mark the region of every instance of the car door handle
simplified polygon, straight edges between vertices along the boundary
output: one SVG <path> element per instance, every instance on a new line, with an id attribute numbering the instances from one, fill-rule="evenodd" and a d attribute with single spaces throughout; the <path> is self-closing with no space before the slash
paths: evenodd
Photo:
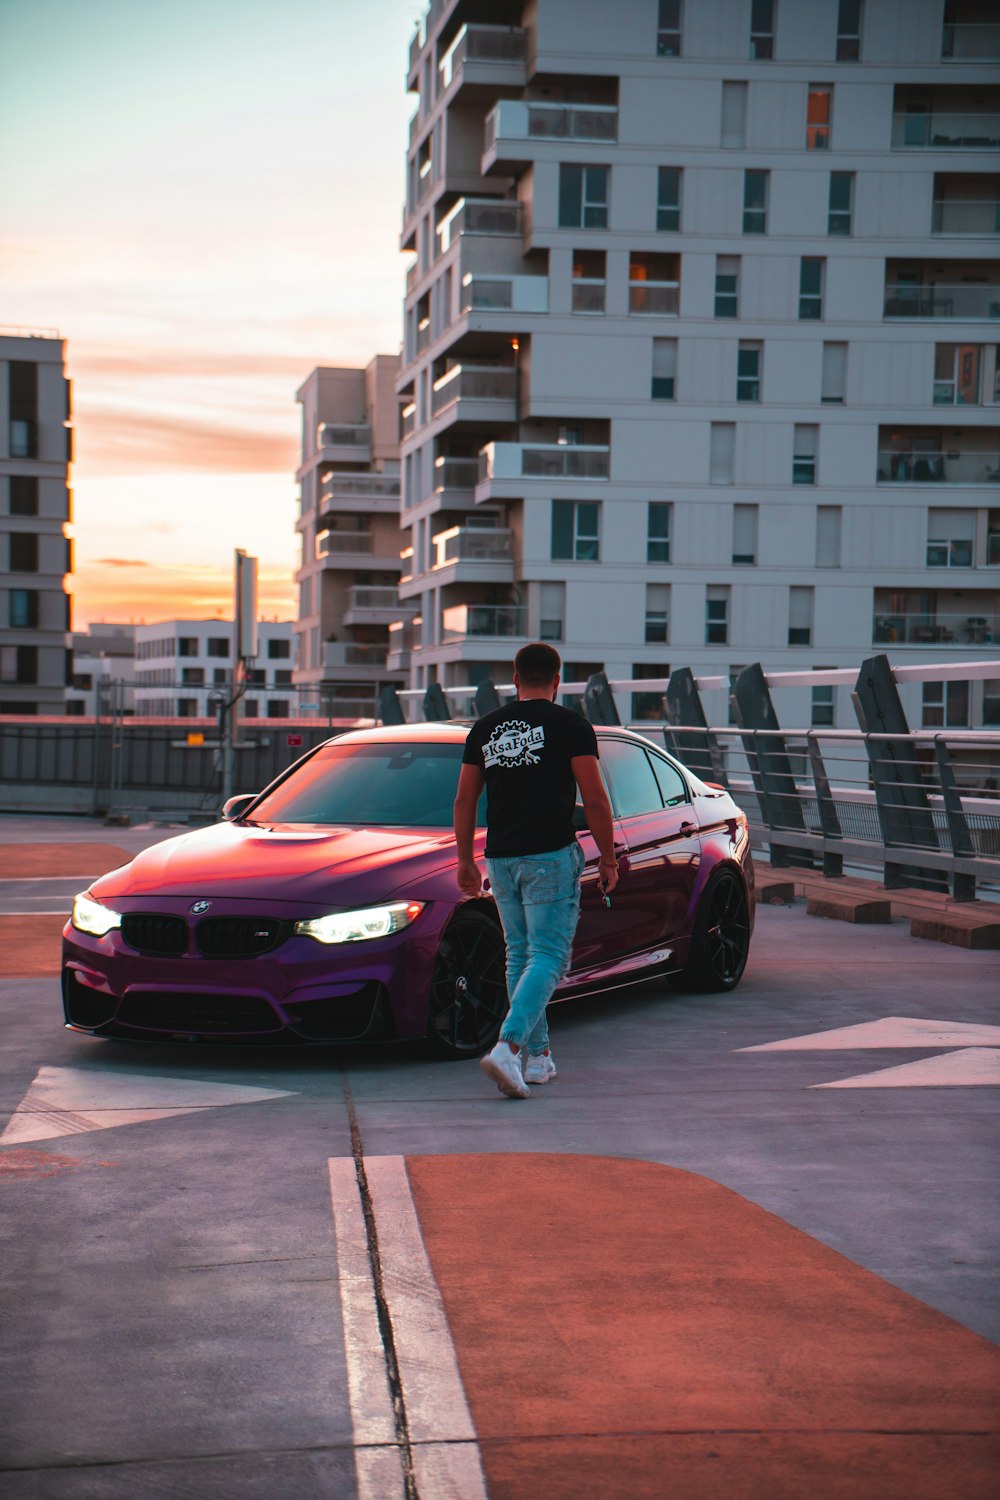
<path id="1" fill-rule="evenodd" d="M 698 825 L 687 820 L 683 820 L 679 826 L 679 833 L 686 835 L 694 834 L 698 832 Z"/>

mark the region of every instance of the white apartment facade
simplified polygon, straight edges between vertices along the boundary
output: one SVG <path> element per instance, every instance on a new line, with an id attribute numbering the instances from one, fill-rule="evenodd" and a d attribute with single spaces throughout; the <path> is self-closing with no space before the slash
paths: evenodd
<path id="1" fill-rule="evenodd" d="M 66 713 L 78 716 L 93 716 L 97 713 L 119 712 L 131 716 L 134 712 L 135 650 L 136 626 L 132 623 L 99 622 L 91 625 L 86 631 L 74 632 L 71 637 L 72 663 L 72 680 L 66 691 Z"/>
<path id="2" fill-rule="evenodd" d="M 1000 659 L 1000 12 L 972 0 L 591 0 L 439 0 L 412 41 L 408 84 L 420 99 L 410 130 L 402 247 L 413 252 L 405 301 L 402 520 L 410 529 L 414 559 L 400 594 L 418 611 L 410 643 L 389 659 L 410 672 L 411 686 L 508 679 L 512 654 L 528 638 L 551 638 L 573 678 L 602 666 L 612 679 L 663 675 L 673 666 L 721 676 L 755 660 L 771 671 L 850 666 L 881 650 L 896 663 Z M 1000 723 L 1000 664 L 993 682 L 907 688 L 906 707 L 912 725 Z M 787 722 L 854 725 L 847 689 L 804 689 Z M 728 707 L 722 693 L 706 705 L 716 723 Z"/>
<path id="3" fill-rule="evenodd" d="M 214 717 L 216 695 L 229 690 L 235 675 L 235 627 L 231 620 L 179 620 L 135 626 L 134 711 L 139 716 L 176 717 Z M 240 713 L 245 719 L 294 717 L 297 711 L 293 679 L 294 650 L 293 621 L 258 621 L 258 653 L 250 667 L 246 693 L 241 700 Z"/>
<path id="4" fill-rule="evenodd" d="M 302 460 L 297 476 L 300 487 L 298 593 L 296 685 L 326 713 L 369 714 L 379 687 L 388 682 L 401 685 L 406 674 L 386 669 L 391 625 L 400 620 L 401 608 L 397 590 L 401 569 L 399 446 L 398 356 L 378 355 L 364 369 L 320 367 L 313 371 L 296 394 L 302 409 Z"/>
<path id="5" fill-rule="evenodd" d="M 0 506 L 0 714 L 63 714 L 71 661 L 68 649 L 71 601 L 65 585 L 72 570 L 72 546 L 68 529 L 73 507 L 68 475 L 72 458 L 71 385 L 64 372 L 64 344 L 54 331 L 0 330 Z"/>

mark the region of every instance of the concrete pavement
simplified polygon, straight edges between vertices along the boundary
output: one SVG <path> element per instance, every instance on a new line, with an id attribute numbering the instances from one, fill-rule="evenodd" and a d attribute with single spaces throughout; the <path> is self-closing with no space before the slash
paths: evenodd
<path id="1" fill-rule="evenodd" d="M 938 1057 L 957 1081 L 970 1051 L 962 1032 L 883 1027 L 877 1048 L 848 1037 L 789 1051 L 742 1050 L 900 1017 L 951 1025 L 998 1025 L 999 956 L 912 942 L 904 925 L 847 929 L 791 909 L 762 908 L 748 976 L 732 996 L 690 997 L 653 985 L 554 1009 L 552 1034 L 561 1077 L 523 1102 L 500 1100 L 473 1066 L 429 1063 L 403 1048 L 289 1051 L 104 1045 L 61 1030 L 52 916 L 28 917 L 0 878 L 2 936 L 0 1129 L 17 1129 L 0 1148 L 4 1291 L 0 1495 L 22 1500 L 178 1495 L 278 1500 L 365 1494 L 352 1338 L 345 1343 L 344 1252 L 335 1236 L 327 1164 L 400 1160 L 471 1414 L 474 1435 L 396 1433 L 391 1453 L 475 1448 L 491 1500 L 544 1491 L 560 1497 L 889 1496 L 990 1495 L 989 1447 L 1000 1390 L 995 1088 L 962 1083 L 878 1082 L 877 1075 Z M 168 832 L 34 822 L 34 842 L 130 850 Z M 0 877 L 36 879 L 39 898 L 57 894 L 14 862 L 23 820 L 0 820 Z M 383 1311 L 405 1347 L 406 1307 L 394 1290 Z M 417 1464 L 421 1500 L 448 1493 Z M 67 867 L 60 852 L 59 878 L 99 872 Z"/>

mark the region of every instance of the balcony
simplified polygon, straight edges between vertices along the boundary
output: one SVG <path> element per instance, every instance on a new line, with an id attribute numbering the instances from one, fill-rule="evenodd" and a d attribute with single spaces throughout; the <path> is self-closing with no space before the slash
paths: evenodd
<path id="1" fill-rule="evenodd" d="M 517 371 L 513 366 L 461 365 L 453 366 L 433 384 L 431 400 L 432 413 L 435 418 L 454 406 L 453 419 L 460 421 L 508 423 L 516 420 Z"/>
<path id="2" fill-rule="evenodd" d="M 993 437 L 994 446 L 990 449 L 964 451 L 952 449 L 937 451 L 917 446 L 907 447 L 902 444 L 889 448 L 880 448 L 878 454 L 877 484 L 894 484 L 985 485 L 1000 482 L 1000 446 L 994 435 L 982 429 L 984 438 Z"/>
<path id="3" fill-rule="evenodd" d="M 499 481 L 533 478 L 577 480 L 608 480 L 610 471 L 610 447 L 605 445 L 519 443 L 495 442 L 486 445 L 480 453 L 479 466 L 479 486 Z"/>
<path id="4" fill-rule="evenodd" d="M 412 545 L 400 550 L 400 573 L 399 584 L 403 585 L 412 581 L 413 577 L 413 565 L 414 549 Z"/>
<path id="5" fill-rule="evenodd" d="M 1000 61 L 1000 24 L 984 19 L 989 12 L 986 6 L 971 8 L 967 20 L 958 19 L 944 22 L 942 33 L 941 57 L 943 61 L 953 62 L 984 63 L 990 61 Z M 967 9 L 961 5 L 960 10 Z"/>
<path id="6" fill-rule="evenodd" d="M 484 176 L 495 167 L 505 170 L 531 160 L 523 144 L 529 140 L 550 140 L 560 142 L 603 143 L 616 142 L 618 134 L 618 106 L 613 104 L 544 102 L 516 100 L 500 100 L 485 119 L 482 170 Z"/>
<path id="7" fill-rule="evenodd" d="M 513 579 L 514 565 L 512 541 L 512 533 L 508 529 L 462 526 L 456 526 L 434 537 L 435 559 L 431 567 L 437 584 L 468 581 L 487 582 L 507 582 Z"/>
<path id="8" fill-rule="evenodd" d="M 547 276 L 500 276 L 468 273 L 463 277 L 461 289 L 460 315 L 471 313 L 509 312 L 520 314 L 544 314 L 548 312 L 548 293 L 549 285 Z"/>
<path id="9" fill-rule="evenodd" d="M 347 605 L 343 617 L 344 626 L 369 625 L 387 625 L 407 612 L 406 605 L 401 605 L 396 587 L 392 586 L 357 585 L 347 590 Z"/>
<path id="10" fill-rule="evenodd" d="M 419 620 L 415 619 L 395 620 L 388 625 L 389 641 L 386 659 L 386 667 L 388 671 L 401 671 L 410 665 L 412 652 L 419 644 Z"/>
<path id="11" fill-rule="evenodd" d="M 1000 270 L 992 268 L 992 280 L 978 284 L 918 284 L 906 282 L 886 282 L 883 315 L 885 319 L 923 319 L 946 322 L 963 322 L 1000 319 Z"/>
<path id="12" fill-rule="evenodd" d="M 401 415 L 401 437 L 404 441 L 413 435 L 416 425 L 416 404 L 412 402 L 402 408 Z"/>
<path id="13" fill-rule="evenodd" d="M 988 150 L 1000 146 L 1000 112 L 971 109 L 967 110 L 930 110 L 921 111 L 913 110 L 893 113 L 891 143 L 893 149 Z"/>
<path id="14" fill-rule="evenodd" d="M 932 208 L 931 232 L 935 235 L 950 235 L 979 237 L 994 236 L 1000 233 L 1000 200 L 993 198 L 971 198 L 963 199 L 945 197 L 935 198 Z"/>
<path id="15" fill-rule="evenodd" d="M 342 672 L 344 668 L 355 668 L 368 669 L 385 667 L 387 644 L 365 644 L 349 642 L 323 642 L 322 666 L 324 673 L 332 672 Z"/>
<path id="16" fill-rule="evenodd" d="M 456 95 L 478 85 L 493 88 L 499 85 L 523 87 L 526 80 L 525 63 L 527 47 L 527 35 L 524 29 L 484 25 L 464 25 L 440 60 L 438 67 L 439 97 L 458 80 Z"/>
<path id="17" fill-rule="evenodd" d="M 677 316 L 679 311 L 679 281 L 661 281 L 643 280 L 629 282 L 629 314 L 637 315 Z"/>
<path id="18" fill-rule="evenodd" d="M 462 457 L 440 456 L 435 460 L 434 473 L 434 494 L 439 497 L 442 508 L 453 508 L 457 502 L 473 502 L 475 488 L 479 480 L 480 461 L 478 457 Z"/>
<path id="19" fill-rule="evenodd" d="M 990 646 L 1000 641 L 1000 615 L 996 592 L 950 592 L 948 598 L 953 601 L 947 608 L 939 602 L 935 592 L 914 593 L 909 591 L 896 593 L 878 591 L 876 595 L 873 620 L 872 641 L 874 645 L 920 645 Z M 912 607 L 894 609 L 894 603 Z"/>
<path id="20" fill-rule="evenodd" d="M 336 462 L 362 464 L 371 462 L 371 427 L 367 424 L 344 424 L 322 423 L 318 425 L 317 438 L 318 457 L 325 462 Z"/>
<path id="21" fill-rule="evenodd" d="M 328 557 L 335 558 L 344 566 L 349 566 L 358 560 L 368 561 L 374 553 L 374 537 L 370 531 L 338 531 L 318 532 L 316 540 L 316 554 L 318 558 Z"/>
<path id="22" fill-rule="evenodd" d="M 524 605 L 461 604 L 442 609 L 442 642 L 476 639 L 507 639 L 525 636 L 527 625 L 527 611 Z"/>
<path id="23" fill-rule="evenodd" d="M 463 235 L 476 235 L 510 237 L 520 237 L 523 232 L 523 217 L 521 203 L 515 200 L 494 198 L 461 198 L 438 224 L 439 253 L 442 254 Z"/>
<path id="24" fill-rule="evenodd" d="M 320 512 L 337 508 L 342 502 L 357 510 L 360 501 L 364 510 L 373 513 L 395 514 L 399 511 L 400 495 L 400 477 L 396 474 L 368 473 L 332 470 L 324 476 L 320 492 Z"/>

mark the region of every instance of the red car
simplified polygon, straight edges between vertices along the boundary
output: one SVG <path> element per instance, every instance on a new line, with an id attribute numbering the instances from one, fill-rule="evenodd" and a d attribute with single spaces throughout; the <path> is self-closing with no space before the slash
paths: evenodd
<path id="1" fill-rule="evenodd" d="M 347 733 L 318 746 L 259 794 L 230 799 L 222 823 L 156 844 L 79 895 L 64 933 L 63 998 L 67 1026 L 96 1036 L 152 1040 L 336 1042 L 421 1037 L 438 1057 L 475 1057 L 493 1045 L 506 1009 L 503 937 L 491 898 L 463 899 L 456 884 L 452 808 L 467 726 L 455 723 L 408 725 Z M 584 826 L 578 832 L 587 860 L 571 970 L 556 994 L 557 1001 L 663 975 L 702 990 L 732 990 L 744 971 L 753 923 L 753 871 L 746 818 L 724 789 L 705 784 L 646 739 L 619 728 L 597 728 L 600 762 L 614 811 L 621 878 L 607 909 L 596 887 L 598 850 Z"/>

